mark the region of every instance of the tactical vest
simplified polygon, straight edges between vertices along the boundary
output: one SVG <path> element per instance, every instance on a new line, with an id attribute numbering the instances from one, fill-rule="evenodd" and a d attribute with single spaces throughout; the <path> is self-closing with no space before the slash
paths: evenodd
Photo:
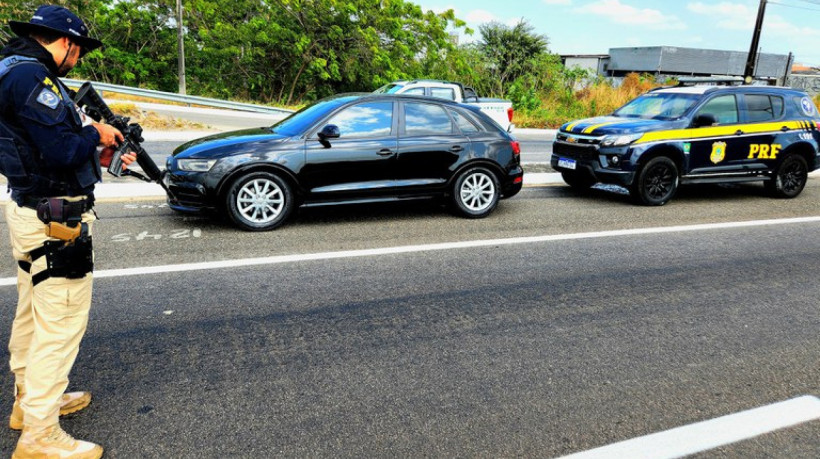
<path id="1" fill-rule="evenodd" d="M 8 187 L 16 196 L 25 195 L 41 197 L 69 195 L 76 195 L 100 180 L 99 167 L 96 163 L 96 155 L 92 155 L 92 160 L 75 169 L 47 170 L 43 168 L 40 153 L 4 118 L 4 114 L 0 113 L 0 173 L 7 178 Z M 22 56 L 9 56 L 0 61 L 0 81 L 13 68 L 20 65 L 42 64 L 36 59 Z"/>

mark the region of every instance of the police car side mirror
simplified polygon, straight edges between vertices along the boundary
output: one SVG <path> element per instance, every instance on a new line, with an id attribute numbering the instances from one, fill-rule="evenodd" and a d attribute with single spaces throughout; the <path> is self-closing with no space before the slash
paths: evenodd
<path id="1" fill-rule="evenodd" d="M 707 113 L 708 114 L 701 114 L 695 117 L 692 123 L 692 127 L 696 128 L 700 127 L 711 126 L 717 124 L 717 120 L 715 116 Z"/>

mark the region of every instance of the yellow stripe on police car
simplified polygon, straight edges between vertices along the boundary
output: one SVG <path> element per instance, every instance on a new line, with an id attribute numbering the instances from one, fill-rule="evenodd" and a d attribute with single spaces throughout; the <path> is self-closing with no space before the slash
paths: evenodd
<path id="1" fill-rule="evenodd" d="M 588 134 L 593 132 L 596 129 L 600 127 L 616 124 L 624 122 L 621 120 L 616 120 L 614 121 L 610 121 L 602 123 L 592 125 L 584 129 L 583 129 L 582 133 Z"/>
<path id="2" fill-rule="evenodd" d="M 807 128 L 799 121 L 788 121 L 786 122 L 744 124 L 671 130 L 648 132 L 635 142 L 635 144 L 641 144 L 659 141 L 699 139 L 714 137 L 723 137 L 737 135 L 739 130 L 743 134 L 759 134 L 769 132 L 779 132 L 782 128 L 802 130 Z"/>

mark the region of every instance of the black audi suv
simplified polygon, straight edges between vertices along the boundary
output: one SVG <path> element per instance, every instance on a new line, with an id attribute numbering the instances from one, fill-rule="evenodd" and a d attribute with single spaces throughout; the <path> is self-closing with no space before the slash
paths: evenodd
<path id="1" fill-rule="evenodd" d="M 271 230 L 283 224 L 298 206 L 377 202 L 411 199 L 445 198 L 457 213 L 468 218 L 481 218 L 491 214 L 500 199 L 511 197 L 520 191 L 523 181 L 519 143 L 475 107 L 432 98 L 367 93 L 338 95 L 318 101 L 272 126 L 218 134 L 191 141 L 177 148 L 168 159 L 164 181 L 169 193 L 169 205 L 180 213 L 209 211 L 227 215 L 236 226 L 249 231 Z"/>

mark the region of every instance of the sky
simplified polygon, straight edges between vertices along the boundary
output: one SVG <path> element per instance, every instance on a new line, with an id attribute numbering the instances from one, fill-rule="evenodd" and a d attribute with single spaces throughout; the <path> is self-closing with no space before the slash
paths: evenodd
<path id="1" fill-rule="evenodd" d="M 457 18 L 464 20 L 475 31 L 472 37 L 461 33 L 460 44 L 480 39 L 479 28 L 481 24 L 493 21 L 513 26 L 523 19 L 534 27 L 534 32 L 547 37 L 550 51 L 559 54 L 607 54 L 610 48 L 624 47 L 667 46 L 749 52 L 760 0 L 697 1 L 691 0 L 669 0 L 659 1 L 637 0 L 415 0 L 423 9 L 438 12 L 453 8 Z M 793 53 L 797 63 L 820 67 L 820 0 L 767 0 L 758 51 L 765 53 L 784 54 Z"/>

